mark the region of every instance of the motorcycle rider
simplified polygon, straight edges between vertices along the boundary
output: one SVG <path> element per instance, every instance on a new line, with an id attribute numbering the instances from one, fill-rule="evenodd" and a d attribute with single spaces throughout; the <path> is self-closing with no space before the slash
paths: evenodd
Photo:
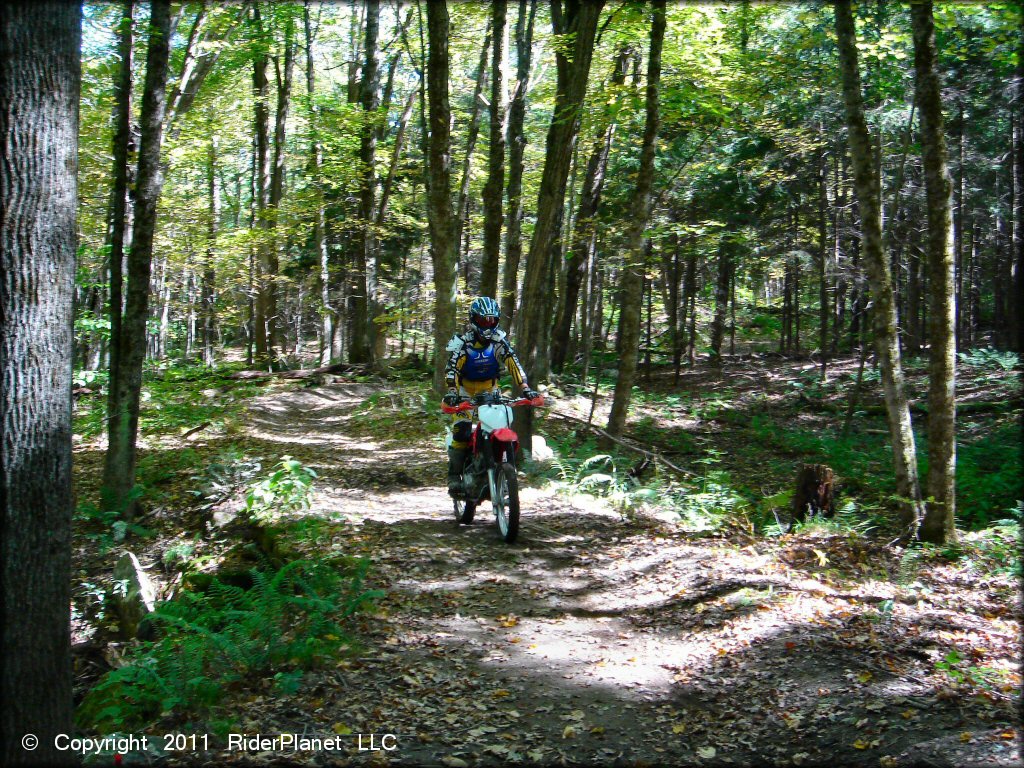
<path id="1" fill-rule="evenodd" d="M 522 387 L 522 397 L 533 399 L 539 395 L 529 387 L 525 372 L 509 342 L 507 336 L 499 327 L 500 311 L 498 304 L 493 298 L 482 296 L 474 299 L 469 309 L 470 331 L 454 336 L 445 348 L 450 354 L 444 371 L 448 392 L 443 399 L 448 406 L 455 406 L 464 398 L 498 388 L 502 364 L 507 369 L 515 384 Z M 461 476 L 464 470 L 472 429 L 471 412 L 463 411 L 453 415 L 452 438 L 448 451 L 448 491 L 451 496 L 458 497 L 462 491 Z"/>

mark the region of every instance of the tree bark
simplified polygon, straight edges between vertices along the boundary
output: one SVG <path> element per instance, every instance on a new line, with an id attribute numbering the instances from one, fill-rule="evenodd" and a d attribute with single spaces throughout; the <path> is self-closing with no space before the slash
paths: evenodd
<path id="1" fill-rule="evenodd" d="M 821 370 L 821 379 L 823 383 L 827 378 L 828 344 L 828 324 L 830 315 L 828 289 L 828 252 L 829 248 L 827 222 L 827 159 L 823 148 L 819 155 L 818 180 L 818 269 L 819 291 L 819 336 L 818 341 Z M 824 127 L 819 126 L 820 136 L 824 145 Z"/>
<path id="2" fill-rule="evenodd" d="M 448 76 L 449 70 L 449 16 L 445 2 L 431 2 L 426 4 L 429 50 L 427 66 L 427 87 L 429 94 L 429 124 L 430 130 L 427 160 L 427 170 L 430 181 L 428 192 L 428 220 L 435 285 L 434 363 L 433 384 L 438 393 L 444 390 L 445 347 L 455 330 L 456 296 L 456 246 L 451 195 L 450 122 L 451 117 Z"/>
<path id="3" fill-rule="evenodd" d="M 479 291 L 481 295 L 494 296 L 497 292 L 503 207 L 502 200 L 505 178 L 505 114 L 506 84 L 504 74 L 507 0 L 492 0 L 492 53 L 490 115 L 488 161 L 488 179 L 483 191 L 484 222 L 483 227 L 483 253 Z"/>
<path id="4" fill-rule="evenodd" d="M 545 306 L 553 251 L 557 250 L 568 174 L 590 71 L 598 20 L 604 1 L 565 0 L 564 6 L 557 0 L 552 5 L 552 22 L 554 34 L 570 44 L 570 51 L 560 47 L 556 50 L 557 84 L 554 108 L 547 136 L 545 152 L 546 157 L 539 190 L 534 231 L 528 255 L 521 304 L 528 310 L 518 316 L 518 345 L 525 367 L 538 382 L 546 378 L 547 371 L 542 369 L 549 356 L 547 348 L 541 346 L 548 332 Z"/>
<path id="5" fill-rule="evenodd" d="M 112 187 L 108 230 L 110 290 L 109 302 L 110 324 L 110 343 L 109 382 L 116 381 L 120 357 L 118 340 L 121 336 L 124 294 L 123 275 L 128 208 L 129 148 L 132 139 L 131 128 L 132 65 L 133 51 L 133 0 L 126 0 L 118 30 L 118 47 L 120 66 L 115 88 L 113 117 L 114 133 L 112 152 Z M 108 386 L 108 414 L 118 411 L 115 387 Z"/>
<path id="6" fill-rule="evenodd" d="M 949 543 L 956 540 L 955 517 L 956 316 L 955 311 L 953 245 L 951 239 L 952 217 L 952 185 L 948 169 L 948 156 L 945 138 L 931 0 L 910 5 L 914 44 L 916 98 L 919 108 L 928 224 L 927 251 L 930 316 L 929 333 L 929 388 L 927 510 L 919 532 L 923 540 L 935 543 Z"/>
<path id="7" fill-rule="evenodd" d="M 170 21 L 170 4 L 165 0 L 153 0 L 141 117 L 141 135 L 137 180 L 134 233 L 128 264 L 127 296 L 119 344 L 117 378 L 109 385 L 117 388 L 115 409 L 109 413 L 108 447 L 105 464 L 102 495 L 105 507 L 129 517 L 133 514 L 131 493 L 135 483 L 136 451 L 143 364 L 146 355 L 150 281 L 157 210 L 162 184 L 160 151 L 166 106 L 166 86 L 171 34 Z"/>
<path id="8" fill-rule="evenodd" d="M 506 230 L 506 252 L 502 276 L 502 287 L 500 301 L 501 313 L 511 326 L 517 302 L 518 272 L 522 253 L 521 229 L 523 216 L 522 197 L 522 180 L 524 169 L 524 155 L 526 140 L 524 128 L 526 101 L 532 58 L 532 36 L 537 5 L 536 0 L 520 0 L 516 31 L 517 63 L 517 81 L 510 105 L 508 118 L 509 172 L 506 195 L 508 208 Z"/>
<path id="9" fill-rule="evenodd" d="M 1017 56 L 1013 97 L 1016 129 L 1013 135 L 1013 163 L 1014 185 L 1013 221 L 1012 285 L 1010 344 L 1019 354 L 1024 354 L 1024 266 L 1024 7 L 1021 7 L 1018 30 Z"/>
<path id="10" fill-rule="evenodd" d="M 621 317 L 620 328 L 622 353 L 619 363 L 619 372 L 607 428 L 609 435 L 618 436 L 623 432 L 637 367 L 645 254 L 645 231 L 651 212 L 654 166 L 659 120 L 658 102 L 660 86 L 661 60 L 666 24 L 666 0 L 654 0 L 647 74 L 645 106 L 646 114 L 637 181 L 632 202 L 628 238 L 629 248 L 627 262 L 623 267 L 621 281 Z"/>
<path id="11" fill-rule="evenodd" d="M 860 214 L 864 255 L 874 303 L 873 313 L 876 349 L 879 361 L 893 454 L 897 492 L 900 497 L 901 521 L 909 537 L 915 535 L 922 509 L 915 445 L 905 388 L 897 331 L 891 274 L 882 241 L 880 197 L 880 182 L 874 165 L 871 140 L 865 118 L 856 44 L 856 33 L 850 0 L 837 0 L 834 7 L 843 92 L 849 135 L 849 145 Z"/>
<path id="12" fill-rule="evenodd" d="M 306 83 L 308 103 L 309 147 L 310 154 L 307 164 L 307 172 L 312 178 L 315 200 L 313 242 L 319 265 L 319 281 L 321 304 L 321 324 L 320 364 L 325 365 L 332 363 L 332 341 L 334 337 L 337 319 L 337 312 L 332 300 L 330 265 L 322 174 L 323 162 L 323 146 L 320 136 L 319 108 L 316 101 L 315 68 L 313 57 L 313 27 L 310 12 L 310 0 L 305 0 L 303 15 L 306 56 Z"/>
<path id="13" fill-rule="evenodd" d="M 567 258 L 565 288 L 559 307 L 552 339 L 551 360 L 552 371 L 560 372 L 564 366 L 572 322 L 579 298 L 580 287 L 591 255 L 596 249 L 597 240 L 596 219 L 599 210 L 606 170 L 616 129 L 615 108 L 611 107 L 595 142 L 586 167 L 579 206 L 573 227 L 570 250 Z M 610 80 L 610 90 L 614 96 L 625 82 L 632 51 L 628 49 L 622 49 L 616 58 Z"/>
<path id="14" fill-rule="evenodd" d="M 271 170 L 269 91 L 268 69 L 269 59 L 264 46 L 264 40 L 260 40 L 253 58 L 254 129 L 255 145 L 254 170 L 254 205 L 257 231 L 255 266 L 255 291 L 252 328 L 255 360 L 259 365 L 271 365 L 274 357 L 273 339 L 276 320 L 275 275 L 272 270 L 273 250 L 269 205 Z M 253 3 L 252 16 L 257 36 L 263 39 L 264 33 L 259 3 Z"/>
<path id="15" fill-rule="evenodd" d="M 711 328 L 711 334 L 710 343 L 712 364 L 719 365 L 721 361 L 721 349 L 724 333 L 729 294 L 729 279 L 732 268 L 733 252 L 736 246 L 728 235 L 723 235 L 719 245 L 718 253 L 717 276 L 715 290 L 715 310 Z"/>
<path id="16" fill-rule="evenodd" d="M 491 43 L 490 19 L 488 24 L 480 54 L 466 135 L 466 148 L 464 153 L 455 218 L 455 245 L 457 253 L 463 253 L 462 258 L 466 260 L 464 267 L 468 291 L 468 277 L 469 273 L 468 256 L 469 234 L 466 230 L 469 221 L 470 205 L 469 192 L 471 177 L 472 159 L 479 133 L 480 103 L 487 72 L 487 56 Z M 464 241 L 468 244 L 463 250 L 462 246 Z"/>
<path id="17" fill-rule="evenodd" d="M 218 136 L 212 132 L 212 125 L 208 149 L 208 175 L 207 179 L 209 200 L 206 261 L 203 265 L 201 295 L 203 325 L 202 330 L 203 363 L 211 368 L 215 362 L 214 347 L 216 332 L 216 270 L 215 266 L 216 244 L 221 213 L 221 187 L 217 168 Z"/>
<path id="18" fill-rule="evenodd" d="M 266 232 L 265 249 L 266 283 L 267 291 L 265 309 L 268 349 L 271 357 L 278 348 L 284 349 L 282 325 L 279 318 L 277 277 L 279 272 L 279 252 L 281 248 L 279 230 L 280 208 L 284 196 L 286 169 L 285 152 L 287 120 L 290 105 L 296 47 L 293 17 L 289 14 L 286 18 L 283 69 L 274 57 L 277 92 L 273 139 L 273 152 L 265 222 Z"/>
<path id="19" fill-rule="evenodd" d="M 0 763 L 7 765 L 76 765 L 75 755 L 54 748 L 56 734 L 73 732 L 73 716 L 70 620 L 72 554 L 71 401 L 73 338 L 72 328 L 76 246 L 78 110 L 80 87 L 81 9 L 75 3 L 24 1 L 5 5 L 0 31 L 0 174 L 3 203 L 0 243 L 0 462 L 0 505 L 3 514 L 0 541 L 0 618 L 3 654 L 0 663 Z M 23 746 L 26 733 L 38 737 L 38 749 L 30 751 Z"/>
<path id="20" fill-rule="evenodd" d="M 373 329 L 372 318 L 376 308 L 376 239 L 374 227 L 376 173 L 375 169 L 379 75 L 377 54 L 379 26 L 379 0 L 366 0 L 363 73 L 360 85 L 360 102 L 363 112 L 360 148 L 360 165 L 359 232 L 350 279 L 350 316 L 351 338 L 349 358 L 352 363 L 371 363 L 373 355 Z"/>

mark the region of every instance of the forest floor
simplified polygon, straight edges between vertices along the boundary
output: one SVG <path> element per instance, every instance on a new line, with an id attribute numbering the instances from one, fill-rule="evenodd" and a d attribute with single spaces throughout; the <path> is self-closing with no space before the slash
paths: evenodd
<path id="1" fill-rule="evenodd" d="M 528 472 L 522 476 L 522 529 L 515 545 L 502 543 L 486 502 L 471 526 L 457 526 L 443 484 L 445 464 L 437 427 L 399 386 L 332 379 L 327 382 L 276 382 L 252 400 L 232 434 L 152 442 L 151 452 L 187 445 L 207 464 L 228 443 L 267 461 L 289 454 L 317 473 L 310 508 L 300 514 L 325 521 L 331 535 L 304 543 L 314 555 L 333 550 L 370 559 L 366 585 L 385 594 L 353 619 L 354 651 L 331 666 L 306 673 L 298 690 L 284 694 L 267 678 L 233 691 L 221 707 L 236 733 L 344 738 L 345 748 L 330 753 L 226 750 L 128 756 L 128 763 L 372 765 L 722 765 L 1008 766 L 1020 764 L 1019 726 L 1021 601 L 1016 574 L 982 569 L 975 558 L 910 558 L 885 540 L 820 524 L 768 538 L 738 524 L 701 531 L 680 524 L 679 518 L 639 504 L 626 513 L 614 504 Z M 703 370 L 688 376 L 679 390 L 666 380 L 650 389 L 719 399 L 719 406 L 676 412 L 676 401 L 648 399 L 636 412 L 648 411 L 660 446 L 696 472 L 704 455 L 769 493 L 793 478 L 795 456 L 764 456 L 751 440 L 750 403 L 734 385 L 726 408 L 720 374 Z M 143 522 L 161 533 L 132 546 L 165 596 L 181 581 L 163 553 L 196 533 L 195 502 L 173 494 Z M 798 364 L 782 363 L 779 375 L 751 366 L 731 372 L 775 418 L 814 431 L 816 419 L 842 419 L 827 409 L 808 409 L 791 382 L 805 380 Z M 586 439 L 557 414 L 585 419 L 589 401 L 566 391 L 537 423 L 553 446 Z M 91 586 L 101 582 L 113 561 L 79 534 L 79 580 Z M 103 650 L 103 661 L 79 661 L 78 677 L 95 681 L 96 667 L 118 665 L 116 642 Z M 101 446 L 81 443 L 76 454 L 79 474 L 96 472 Z M 210 554 L 228 543 L 209 529 L 201 546 Z M 153 732 L 189 730 L 169 715 Z M 185 484 L 195 468 L 171 476 L 170 484 Z M 80 640 L 89 634 L 85 619 L 76 622 Z"/>

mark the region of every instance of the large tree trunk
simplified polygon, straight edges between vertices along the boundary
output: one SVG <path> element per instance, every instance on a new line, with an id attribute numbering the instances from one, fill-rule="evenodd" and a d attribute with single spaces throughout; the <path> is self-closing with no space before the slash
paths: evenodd
<path id="1" fill-rule="evenodd" d="M 128 260 L 128 278 L 126 302 L 120 338 L 112 342 L 119 345 L 119 361 L 116 380 L 112 380 L 110 386 L 117 389 L 113 408 L 109 415 L 108 441 L 103 482 L 103 503 L 107 509 L 131 516 L 131 491 L 135 484 L 136 450 L 143 363 L 146 354 L 150 282 L 157 209 L 162 184 L 160 149 L 166 106 L 166 85 L 171 33 L 169 1 L 153 0 L 141 117 L 141 137 L 136 191 L 135 224 L 132 245 Z"/>
<path id="2" fill-rule="evenodd" d="M 723 235 L 719 245 L 715 290 L 715 309 L 711 327 L 710 347 L 711 351 L 711 362 L 717 366 L 721 361 L 721 348 L 724 335 L 729 294 L 729 284 L 733 258 L 733 252 L 736 246 L 728 235 Z M 787 268 L 787 288 L 789 271 Z"/>
<path id="3" fill-rule="evenodd" d="M 468 289 L 468 277 L 469 273 L 468 254 L 469 234 L 467 230 L 471 202 L 469 196 L 471 177 L 472 159 L 479 133 L 480 103 L 487 72 L 487 57 L 491 42 L 490 19 L 488 23 L 480 53 L 466 134 L 466 147 L 463 158 L 457 204 L 455 211 L 455 244 L 457 255 L 461 253 L 466 262 L 464 269 Z M 467 244 L 465 249 L 461 248 L 464 240 Z"/>
<path id="4" fill-rule="evenodd" d="M 456 253 L 454 235 L 454 218 L 451 201 L 450 128 L 451 114 L 448 89 L 449 55 L 448 47 L 449 17 L 445 2 L 432 2 L 427 4 L 427 19 L 429 50 L 427 68 L 427 86 L 429 94 L 429 149 L 427 157 L 429 183 L 428 194 L 428 220 L 435 285 L 434 362 L 433 384 L 440 393 L 444 386 L 445 347 L 455 330 L 456 296 Z"/>
<path id="5" fill-rule="evenodd" d="M 536 0 L 529 0 L 529 11 L 527 0 L 520 0 L 516 31 L 517 63 L 517 81 L 510 105 L 508 133 L 509 155 L 509 174 L 506 194 L 508 207 L 506 230 L 506 253 L 503 267 L 500 303 L 502 316 L 511 324 L 517 301 L 518 273 L 522 252 L 521 229 L 523 216 L 522 195 L 522 180 L 524 169 L 524 155 L 526 140 L 524 127 L 526 102 L 532 55 L 532 35 L 537 5 Z"/>
<path id="6" fill-rule="evenodd" d="M 1014 180 L 1013 227 L 1012 278 L 1013 284 L 1010 305 L 1011 328 L 1010 333 L 1010 346 L 1020 354 L 1024 354 L 1024 266 L 1024 7 L 1020 7 L 1017 56 L 1013 97 L 1016 129 L 1013 135 L 1013 168 Z"/>
<path id="7" fill-rule="evenodd" d="M 609 113 L 594 143 L 586 168 L 579 207 L 576 215 L 566 267 L 565 289 L 560 302 L 552 338 L 551 369 L 560 373 L 565 363 L 573 317 L 576 312 L 580 289 L 591 254 L 596 250 L 597 236 L 596 226 L 607 166 L 616 128 L 614 110 L 610 108 Z M 616 94 L 624 83 L 632 54 L 629 49 L 622 49 L 616 58 L 610 82 L 612 95 Z"/>
<path id="8" fill-rule="evenodd" d="M 645 230 L 650 217 L 656 145 L 659 122 L 658 105 L 662 50 L 666 25 L 666 0 L 654 0 L 649 54 L 645 105 L 646 113 L 637 182 L 632 202 L 627 241 L 629 245 L 627 261 L 622 270 L 620 335 L 621 355 L 613 402 L 606 431 L 613 436 L 621 435 L 624 428 L 637 366 L 645 256 Z"/>
<path id="9" fill-rule="evenodd" d="M 481 295 L 494 296 L 497 292 L 502 222 L 502 198 L 505 178 L 505 143 L 504 132 L 506 89 L 504 74 L 507 0 L 492 0 L 492 32 L 493 38 L 492 53 L 490 114 L 488 164 L 488 179 L 483 191 L 484 222 L 483 227 L 483 253 L 479 291 Z"/>
<path id="10" fill-rule="evenodd" d="M 123 310 L 123 273 L 128 207 L 129 149 L 131 141 L 131 107 L 133 40 L 133 1 L 126 0 L 118 30 L 118 49 L 121 62 L 115 87 L 113 121 L 114 125 L 112 183 L 108 233 L 110 289 L 110 345 L 109 382 L 115 381 L 120 358 L 119 343 Z M 117 411 L 116 389 L 111 385 L 108 389 L 108 413 Z"/>
<path id="11" fill-rule="evenodd" d="M 828 324 L 830 313 L 828 291 L 828 265 L 827 261 L 829 246 L 828 240 L 827 217 L 828 196 L 827 191 L 827 161 L 824 149 L 822 149 L 819 159 L 818 178 L 818 269 L 819 291 L 819 332 L 818 341 L 821 369 L 821 381 L 825 381 L 827 377 L 828 343 Z M 824 130 L 821 126 L 821 137 L 824 145 Z"/>
<path id="12" fill-rule="evenodd" d="M 202 308 L 202 353 L 204 365 L 212 367 L 215 361 L 214 350 L 216 331 L 216 292 L 215 288 L 216 274 L 215 263 L 217 238 L 221 213 L 221 187 L 216 165 L 217 161 L 218 139 L 211 126 L 211 133 L 208 149 L 208 167 L 209 221 L 207 233 L 207 251 L 202 273 L 201 300 Z"/>
<path id="13" fill-rule="evenodd" d="M 955 412 L 955 370 L 956 358 L 953 257 L 951 237 L 952 215 L 951 202 L 952 192 L 943 122 L 940 82 L 936 68 L 936 52 L 931 1 L 925 0 L 911 6 L 915 64 L 916 98 L 919 107 L 928 218 L 927 252 L 930 317 L 929 332 L 930 351 L 929 381 L 927 511 L 920 529 L 921 539 L 935 543 L 948 543 L 955 540 Z"/>
<path id="14" fill-rule="evenodd" d="M 548 334 L 547 304 L 550 299 L 548 283 L 553 253 L 560 252 L 559 241 L 566 186 L 590 70 L 598 20 L 604 0 L 568 0 L 563 4 L 557 0 L 551 5 L 553 32 L 571 44 L 568 51 L 561 47 L 556 49 L 557 83 L 554 108 L 547 136 L 544 167 L 538 195 L 535 226 L 527 259 L 521 304 L 525 310 L 518 317 L 518 345 L 525 367 L 538 382 L 546 377 L 549 351 L 544 343 Z"/>
<path id="15" fill-rule="evenodd" d="M 55 750 L 54 737 L 73 730 L 72 678 L 70 640 L 72 490 L 71 457 L 72 309 L 77 238 L 77 162 L 81 10 L 75 3 L 26 1 L 6 4 L 0 24 L 0 159 L 3 205 L 0 244 L 0 430 L 0 505 L 3 515 L 0 545 L 0 616 L 3 654 L 0 669 L 0 762 L 4 765 L 76 765 L 78 756 Z M 26 733 L 35 736 L 39 748 L 26 749 Z"/>
<path id="16" fill-rule="evenodd" d="M 269 91 L 268 69 L 269 64 L 259 4 L 255 2 L 252 7 L 252 18 L 259 40 L 253 58 L 254 131 L 255 143 L 254 170 L 254 204 L 256 222 L 255 291 L 252 328 L 255 362 L 263 367 L 273 363 L 274 350 L 273 345 L 276 308 L 276 274 L 272 271 L 273 251 L 269 205 L 271 170 Z"/>
<path id="17" fill-rule="evenodd" d="M 901 521 L 909 537 L 915 535 L 922 508 L 915 447 L 901 361 L 891 275 L 882 240 L 880 200 L 880 183 L 873 160 L 872 146 L 864 112 L 856 45 L 856 34 L 850 0 L 837 0 L 835 5 L 836 29 L 844 98 L 849 134 L 849 145 L 860 214 L 864 257 L 874 305 L 873 313 L 876 349 L 879 362 L 893 453 L 897 493 L 901 499 Z"/>
<path id="18" fill-rule="evenodd" d="M 322 175 L 323 159 L 323 146 L 319 133 L 319 109 L 316 102 L 315 69 L 313 54 L 313 43 L 314 39 L 309 0 L 305 0 L 303 14 L 306 55 L 306 82 L 309 111 L 308 115 L 310 154 L 307 165 L 307 172 L 311 176 L 315 197 L 315 216 L 313 234 L 313 242 L 319 265 L 322 328 L 321 332 L 320 365 L 328 365 L 332 360 L 332 342 L 336 330 L 337 313 L 332 300 L 330 267 Z"/>
<path id="19" fill-rule="evenodd" d="M 376 153 L 379 70 L 377 54 L 377 43 L 379 28 L 379 0 L 366 0 L 363 72 L 360 87 L 360 101 L 363 111 L 363 124 L 361 129 L 360 162 L 359 231 L 350 283 L 350 312 L 351 341 L 348 359 L 355 363 L 371 363 L 373 351 L 373 330 L 372 317 L 375 312 L 376 274 L 376 239 L 373 228 L 375 205 L 375 163 Z"/>
<path id="20" fill-rule="evenodd" d="M 267 213 L 269 230 L 267 261 L 270 289 L 267 307 L 268 328 L 268 343 L 271 349 L 283 348 L 284 342 L 278 315 L 276 279 L 279 271 L 279 228 L 280 208 L 284 195 L 286 171 L 285 153 L 287 120 L 290 107 L 296 44 L 293 15 L 286 16 L 283 70 L 275 57 L 275 67 L 277 91 L 277 100 L 273 139 L 274 143 Z"/>

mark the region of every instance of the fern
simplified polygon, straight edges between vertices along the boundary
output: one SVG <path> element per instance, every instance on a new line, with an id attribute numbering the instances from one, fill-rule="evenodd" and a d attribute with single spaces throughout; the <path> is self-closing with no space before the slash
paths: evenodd
<path id="1" fill-rule="evenodd" d="M 175 601 L 163 604 L 150 616 L 162 634 L 158 640 L 139 646 L 124 667 L 110 672 L 87 694 L 78 713 L 81 725 L 107 731 L 138 728 L 172 710 L 204 715 L 219 703 L 227 686 L 250 677 L 278 674 L 285 685 L 295 685 L 296 673 L 276 671 L 280 665 L 293 665 L 302 670 L 312 668 L 334 655 L 349 642 L 342 623 L 365 603 L 382 595 L 381 591 L 367 591 L 362 584 L 369 565 L 365 560 L 352 560 L 343 568 L 320 561 L 296 560 L 275 571 L 253 570 L 253 588 L 246 590 L 214 580 L 205 595 L 187 593 Z"/>

